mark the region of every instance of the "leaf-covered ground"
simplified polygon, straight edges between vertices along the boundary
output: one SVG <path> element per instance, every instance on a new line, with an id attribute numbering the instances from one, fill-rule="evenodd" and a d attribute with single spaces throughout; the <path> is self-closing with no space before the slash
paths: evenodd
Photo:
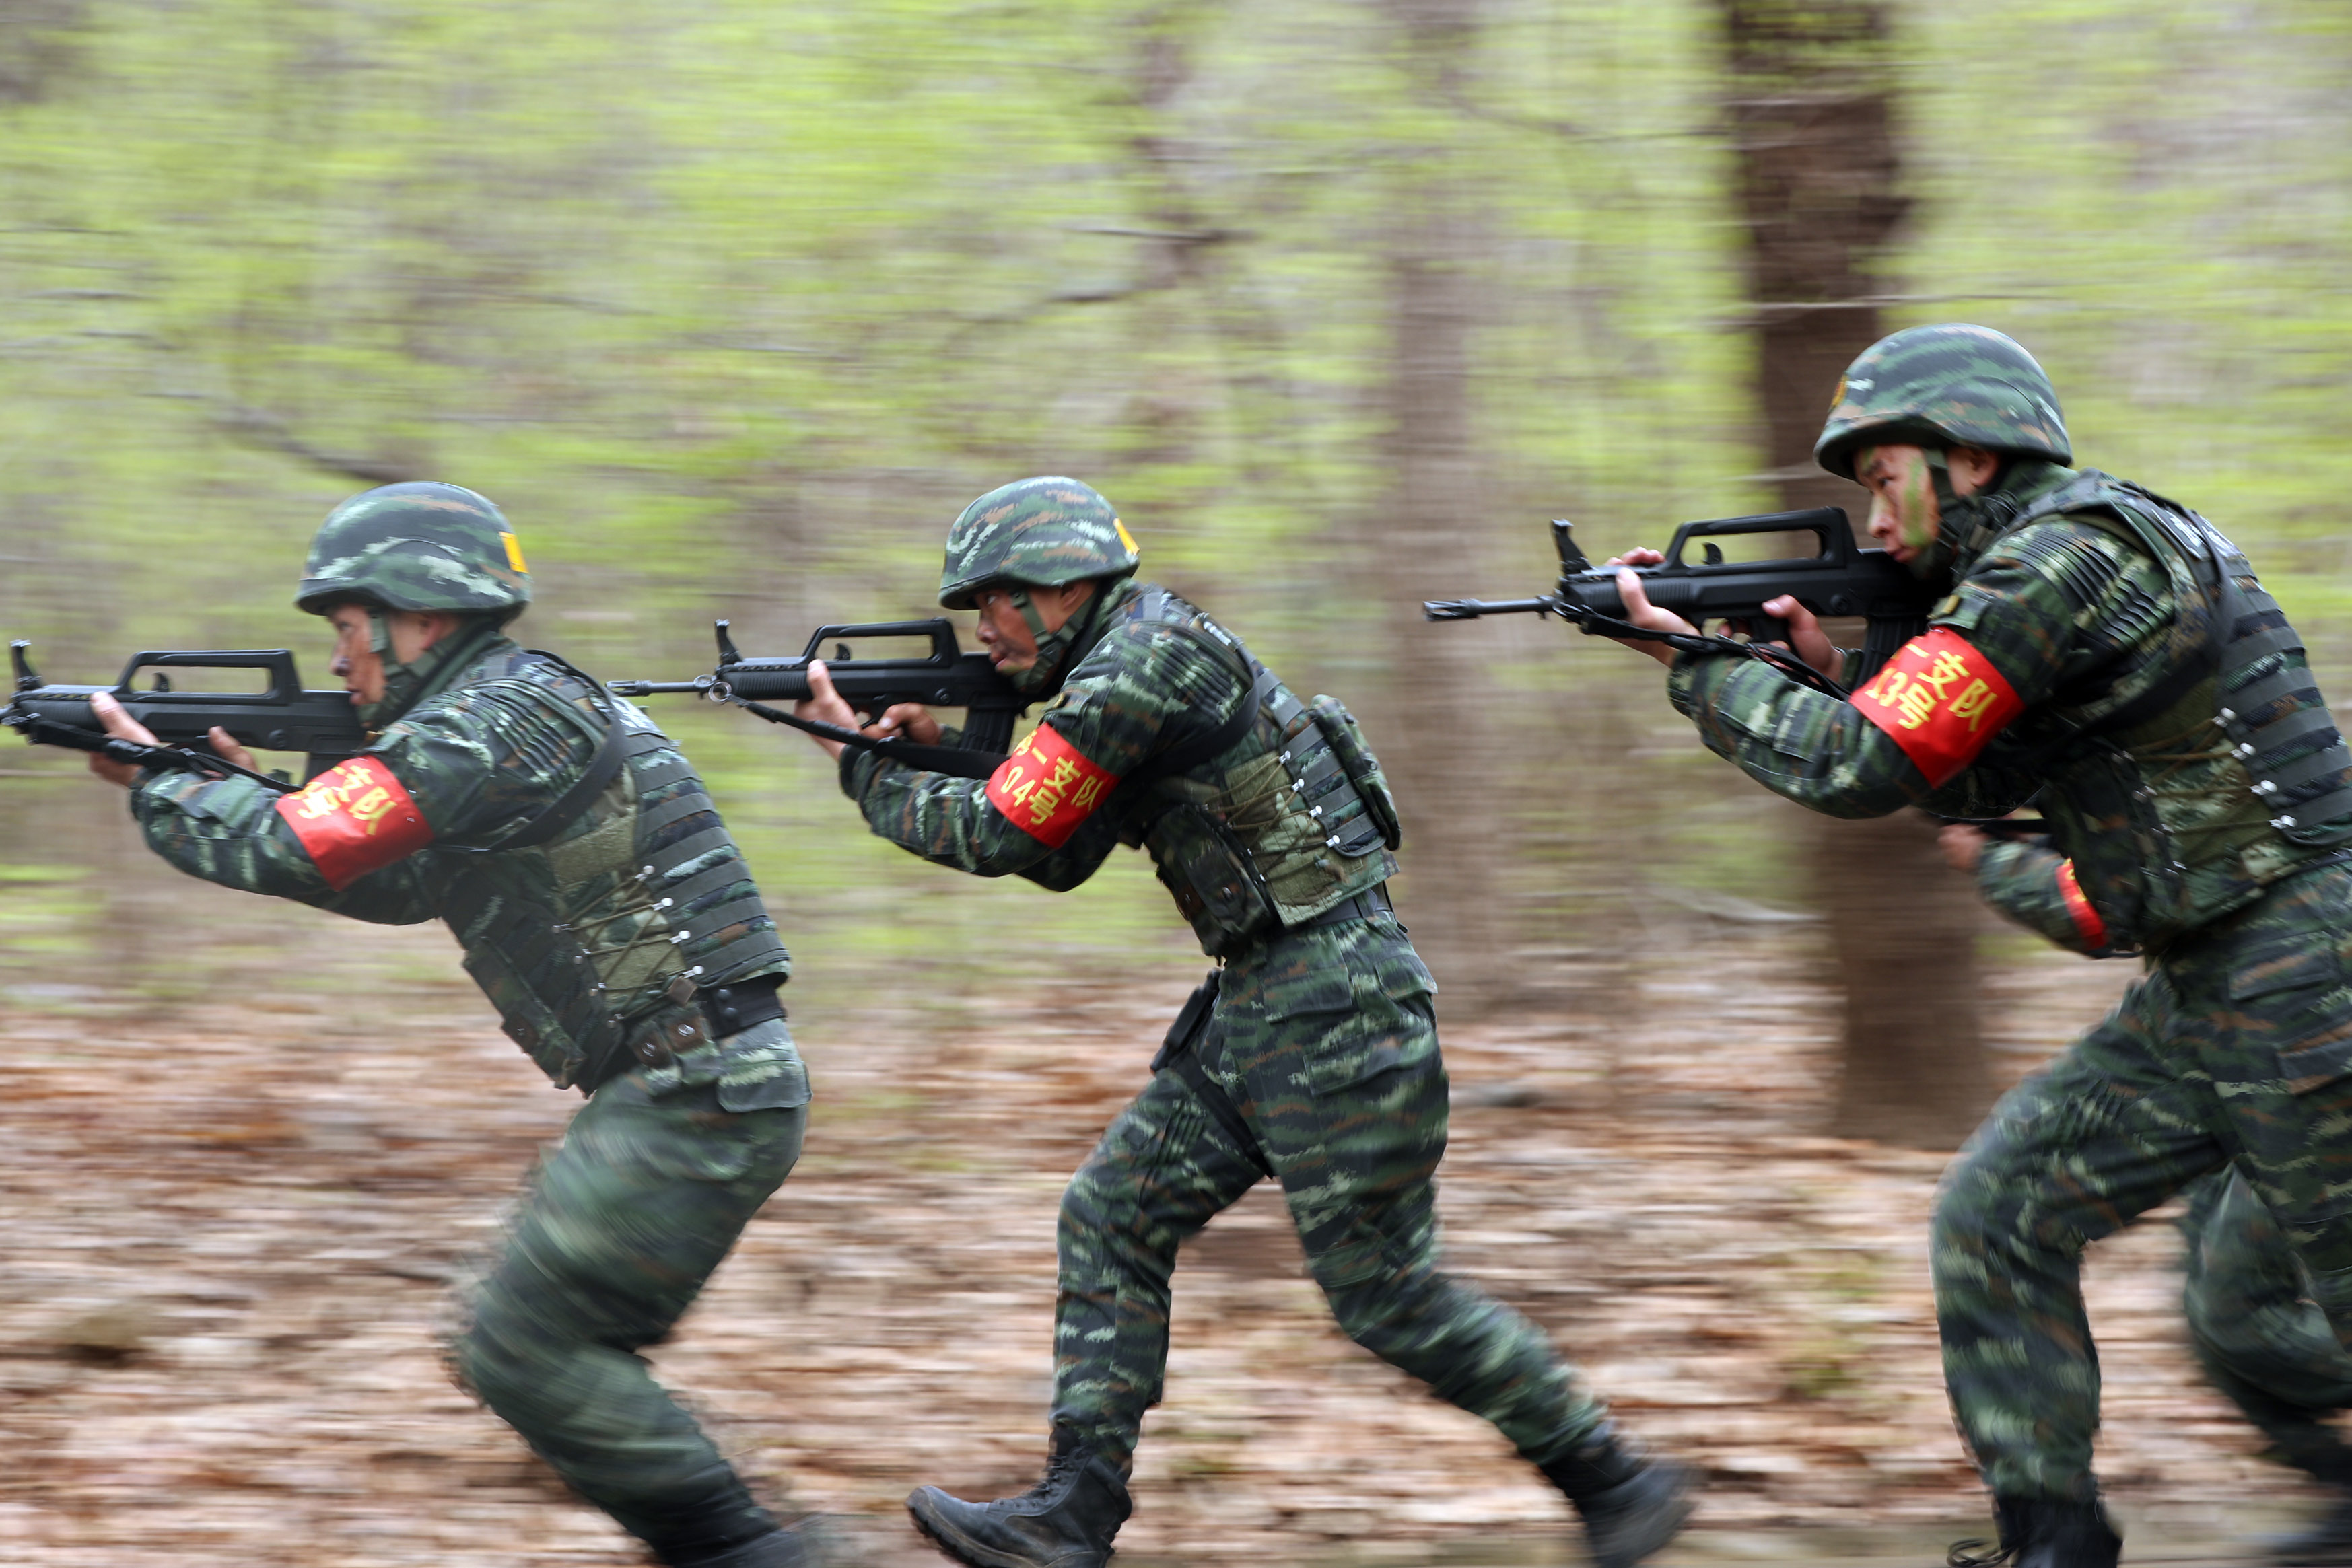
<path id="1" fill-rule="evenodd" d="M 445 1378 L 436 1353 L 446 1281 L 498 1234 L 501 1206 L 575 1103 L 541 1084 L 462 983 L 439 934 L 387 935 L 401 967 L 296 991 L 290 952 L 249 949 L 219 992 L 247 998 L 151 1013 L 76 983 L 16 986 L 1 1018 L 0 1176 L 8 1248 L 0 1282 L 0 1560 L 66 1564 L 625 1564 L 635 1553 Z M 1708 1486 L 1689 1557 L 1852 1547 L 1858 1525 L 1915 1531 L 1981 1515 L 1939 1388 L 1923 1232 L 1940 1156 L 1819 1137 L 1827 1016 L 1780 936 L 1731 927 L 1699 932 L 1710 957 L 1634 985 L 1565 960 L 1511 1019 L 1447 1031 L 1456 1109 L 1442 1196 L 1453 1261 L 1551 1326 L 1640 1434 L 1703 1465 Z M 985 1496 L 1033 1479 L 1043 1444 L 1055 1202 L 1062 1181 L 1141 1073 L 1178 989 L 1122 997 L 1105 984 L 941 1005 L 919 993 L 795 1009 L 820 1095 L 805 1160 L 658 1361 L 771 1492 L 835 1514 L 877 1563 L 935 1562 L 903 1526 L 898 1500 L 924 1479 Z M 1571 1560 L 1562 1508 L 1482 1425 L 1433 1402 L 1331 1329 L 1269 1186 L 1205 1232 L 1181 1266 L 1168 1399 L 1150 1421 L 1123 1559 L 1320 1563 L 1351 1542 L 1381 1562 Z M 2231 1529 L 2305 1495 L 2197 1381 L 2180 1343 L 2170 1228 L 2154 1224 L 2097 1249 L 2087 1272 L 2109 1389 L 2102 1464 L 2141 1557 Z M 2000 971 L 2002 1046 L 2018 1069 L 2102 1010 L 2126 975 L 2053 956 Z"/>

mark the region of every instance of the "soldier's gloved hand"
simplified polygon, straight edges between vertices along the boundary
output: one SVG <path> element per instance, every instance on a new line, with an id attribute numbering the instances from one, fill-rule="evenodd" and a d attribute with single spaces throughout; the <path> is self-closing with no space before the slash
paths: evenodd
<path id="1" fill-rule="evenodd" d="M 1833 680 L 1841 678 L 1845 654 L 1832 644 L 1815 615 L 1792 596 L 1783 595 L 1767 601 L 1763 607 L 1767 614 L 1786 622 L 1790 634 L 1787 644 L 1808 666 Z"/>
<path id="2" fill-rule="evenodd" d="M 1696 635 L 1697 629 L 1679 616 L 1651 604 L 1640 579 L 1631 570 L 1619 570 L 1616 586 L 1626 611 L 1624 619 L 1647 630 Z M 1604 564 L 1620 567 L 1650 566 L 1661 563 L 1665 557 L 1655 549 L 1637 547 Z M 1664 664 L 1672 664 L 1675 651 L 1662 643 L 1612 639 Z"/>

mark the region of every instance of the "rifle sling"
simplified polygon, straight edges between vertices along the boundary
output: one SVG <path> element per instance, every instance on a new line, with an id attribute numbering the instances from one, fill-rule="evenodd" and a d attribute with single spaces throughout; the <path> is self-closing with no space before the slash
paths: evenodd
<path id="1" fill-rule="evenodd" d="M 1005 754 L 971 748 L 923 744 L 898 737 L 874 737 L 846 727 L 806 719 L 750 699 L 730 698 L 735 704 L 761 718 L 877 755 L 917 769 L 971 779 L 988 779 L 1007 758 Z"/>

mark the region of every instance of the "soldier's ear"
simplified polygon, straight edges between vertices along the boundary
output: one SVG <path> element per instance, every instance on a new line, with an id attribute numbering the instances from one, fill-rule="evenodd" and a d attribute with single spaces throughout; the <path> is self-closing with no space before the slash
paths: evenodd
<path id="1" fill-rule="evenodd" d="M 1985 486 L 1998 474 L 2000 465 L 2000 455 L 1984 448 L 1969 445 L 1957 445 L 1949 449 L 1947 459 L 1948 471 L 1956 484 L 1965 482 L 1969 493 Z"/>
<path id="2" fill-rule="evenodd" d="M 419 653 L 428 651 L 457 629 L 462 618 L 458 615 L 446 611 L 408 612 L 414 618 L 413 622 L 419 635 Z"/>

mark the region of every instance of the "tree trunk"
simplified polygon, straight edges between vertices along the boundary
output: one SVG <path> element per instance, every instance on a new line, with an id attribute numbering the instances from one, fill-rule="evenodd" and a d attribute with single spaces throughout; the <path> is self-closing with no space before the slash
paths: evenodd
<path id="1" fill-rule="evenodd" d="M 1718 0 L 1727 47 L 1739 195 L 1748 233 L 1757 399 L 1766 419 L 1771 472 L 1784 508 L 1835 505 L 1858 514 L 1863 493 L 1813 466 L 1811 451 L 1843 367 L 1883 333 L 1874 269 L 1906 209 L 1894 133 L 1887 7 L 1876 0 Z M 1981 921 L 1972 886 L 1940 863 L 1932 822 L 1910 812 L 1866 824 L 1815 817 L 1804 828 L 1813 894 L 1827 918 L 1845 996 L 1841 1081 L 1832 1129 L 1837 1134 L 1928 1148 L 1955 1148 L 1992 1100 L 1992 1076 L 1981 1036 L 1974 936 Z"/>
<path id="2" fill-rule="evenodd" d="M 1365 533 L 1391 664 L 1374 737 L 1398 797 L 1405 834 L 1400 908 L 1445 991 L 1449 1017 L 1488 1010 L 1507 998 L 1510 988 L 1508 911 L 1497 889 L 1507 804 L 1492 788 L 1492 726 L 1468 694 L 1486 685 L 1478 640 L 1420 617 L 1434 562 L 1476 580 L 1473 542 L 1484 522 L 1481 468 L 1474 440 L 1469 366 L 1472 337 L 1481 311 L 1475 205 L 1463 171 L 1444 148 L 1425 148 L 1400 167 L 1383 224 L 1392 310 L 1387 403 L 1389 490 Z M 1446 103 L 1461 101 L 1477 34 L 1479 0 L 1381 0 L 1417 90 Z"/>

